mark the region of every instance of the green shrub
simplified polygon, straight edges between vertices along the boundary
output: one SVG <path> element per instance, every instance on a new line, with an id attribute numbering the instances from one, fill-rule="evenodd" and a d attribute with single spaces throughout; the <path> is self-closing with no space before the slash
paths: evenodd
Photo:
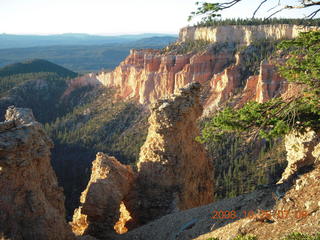
<path id="1" fill-rule="evenodd" d="M 257 237 L 252 235 L 246 235 L 244 236 L 238 236 L 232 240 L 257 240 Z"/>
<path id="2" fill-rule="evenodd" d="M 164 54 L 168 54 L 168 53 L 176 55 L 181 54 L 185 54 L 193 52 L 198 52 L 206 50 L 210 45 L 210 43 L 209 41 L 201 40 L 193 40 L 195 41 L 191 41 L 179 42 L 173 43 L 166 47 L 161 50 L 161 53 Z"/>
<path id="3" fill-rule="evenodd" d="M 320 240 L 320 233 L 319 233 L 315 235 L 309 235 L 295 232 L 293 233 L 292 233 L 288 235 L 284 238 L 281 240 Z"/>

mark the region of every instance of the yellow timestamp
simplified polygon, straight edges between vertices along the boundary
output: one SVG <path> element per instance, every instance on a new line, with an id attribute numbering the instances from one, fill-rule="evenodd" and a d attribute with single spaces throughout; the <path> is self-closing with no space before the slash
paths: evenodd
<path id="1" fill-rule="evenodd" d="M 259 209 L 255 211 L 253 210 L 244 210 L 240 211 L 230 210 L 216 210 L 212 211 L 212 215 L 211 218 L 214 219 L 229 219 L 254 218 L 268 219 L 271 220 L 272 218 L 283 219 L 292 218 L 301 219 L 307 216 L 308 212 L 307 211 L 299 210 L 294 211 L 284 210 L 265 210 Z"/>

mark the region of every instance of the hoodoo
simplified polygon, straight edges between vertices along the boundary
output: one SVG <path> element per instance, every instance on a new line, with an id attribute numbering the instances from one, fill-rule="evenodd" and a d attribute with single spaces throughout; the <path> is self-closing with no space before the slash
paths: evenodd
<path id="1" fill-rule="evenodd" d="M 114 158 L 101 153 L 97 153 L 96 159 L 92 164 L 92 172 L 91 177 L 86 189 L 83 192 L 80 199 L 81 205 L 77 210 L 76 208 L 73 218 L 73 222 L 71 223 L 73 232 L 77 235 L 90 235 L 96 237 L 101 238 L 115 234 L 114 226 L 117 222 L 119 220 L 120 214 L 119 210 L 123 200 L 131 188 L 131 185 L 134 179 L 132 169 L 128 166 L 123 165 Z"/>
<path id="2" fill-rule="evenodd" d="M 139 206 L 139 219 L 144 223 L 159 217 L 175 211 L 183 210 L 202 205 L 207 204 L 213 201 L 213 176 L 212 163 L 207 157 L 206 152 L 203 146 L 194 140 L 199 133 L 197 126 L 197 120 L 201 115 L 203 109 L 199 99 L 200 95 L 201 87 L 199 83 L 191 83 L 169 98 L 160 100 L 151 106 L 151 115 L 149 119 L 150 125 L 146 141 L 141 149 L 138 165 L 137 190 L 140 196 L 144 196 Z"/>
<path id="3" fill-rule="evenodd" d="M 32 109 L 10 107 L 5 114 L 6 121 L 0 123 L 0 239 L 29 240 L 39 239 L 56 240 L 61 240 L 74 239 L 70 228 L 65 219 L 64 197 L 62 188 L 58 187 L 57 178 L 50 164 L 50 150 L 53 146 L 52 142 L 46 134 L 41 124 L 36 121 L 31 110 Z"/>

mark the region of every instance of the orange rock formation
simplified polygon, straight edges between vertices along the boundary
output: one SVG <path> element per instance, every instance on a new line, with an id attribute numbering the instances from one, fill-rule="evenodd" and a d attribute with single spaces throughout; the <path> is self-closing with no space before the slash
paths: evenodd
<path id="1" fill-rule="evenodd" d="M 214 74 L 222 71 L 224 67 L 234 60 L 233 54 L 227 50 L 220 53 L 216 54 L 210 50 L 196 54 L 175 55 L 165 54 L 160 54 L 160 52 L 155 50 L 132 50 L 130 54 L 114 71 L 106 73 L 103 72 L 97 75 L 97 79 L 104 85 L 108 87 L 114 87 L 118 89 L 117 96 L 123 99 L 134 99 L 143 104 L 149 104 L 163 97 L 168 97 L 180 88 L 191 82 L 197 82 L 204 83 L 210 80 Z"/>
<path id="2" fill-rule="evenodd" d="M 60 240 L 75 239 L 69 226 L 65 220 L 65 212 L 63 190 L 58 185 L 56 176 L 50 164 L 50 150 L 53 146 L 52 142 L 46 134 L 41 124 L 34 119 L 31 109 L 15 108 L 10 107 L 6 113 L 6 122 L 0 123 L 0 220 L 0 239 L 29 240 L 39 239 L 40 240 Z"/>
<path id="3" fill-rule="evenodd" d="M 89 235 L 99 238 L 112 237 L 116 229 L 119 234 L 125 232 L 127 227 L 132 228 L 173 212 L 191 208 L 212 202 L 214 189 L 212 164 L 207 157 L 203 146 L 194 139 L 200 134 L 197 125 L 197 119 L 201 116 L 203 108 L 200 102 L 200 83 L 192 83 L 167 99 L 158 100 L 151 108 L 150 125 L 147 139 L 141 150 L 139 161 L 137 165 L 137 170 L 134 174 L 130 168 L 121 164 L 114 158 L 98 153 L 93 165 L 91 178 L 86 189 L 82 194 L 80 199 L 81 205 L 75 212 L 73 217 L 72 228 L 76 235 Z"/>
<path id="4" fill-rule="evenodd" d="M 272 39 L 274 40 L 295 38 L 300 32 L 315 29 L 315 27 L 304 27 L 281 24 L 279 25 L 243 26 L 196 27 L 190 27 L 181 29 L 178 44 L 186 41 L 203 40 L 215 43 L 223 43 L 227 45 L 216 48 L 213 46 L 204 51 L 184 54 L 162 53 L 157 50 L 131 50 L 130 55 L 116 68 L 111 72 L 101 72 L 95 76 L 102 84 L 108 87 L 113 87 L 117 89 L 117 97 L 124 99 L 133 99 L 142 104 L 149 104 L 154 102 L 158 99 L 169 96 L 182 87 L 191 82 L 199 82 L 205 86 L 204 91 L 212 93 L 205 96 L 209 98 L 205 106 L 206 112 L 213 110 L 220 104 L 224 102 L 241 87 L 240 78 L 243 69 L 239 60 L 239 56 L 234 56 L 235 46 L 242 46 L 250 44 L 258 39 Z M 262 62 L 259 76 L 249 78 L 246 86 L 243 100 L 247 99 L 262 102 L 267 100 L 279 93 L 279 86 L 283 80 L 276 73 L 275 67 L 272 63 Z"/>
<path id="5" fill-rule="evenodd" d="M 98 238 L 102 238 L 107 236 L 111 237 L 115 233 L 114 226 L 119 219 L 120 215 L 119 208 L 123 200 L 131 188 L 131 185 L 134 179 L 132 169 L 128 166 L 123 165 L 113 157 L 110 157 L 102 153 L 98 153 L 95 160 L 92 164 L 92 170 L 91 177 L 86 189 L 82 193 L 80 200 L 81 206 L 75 210 L 72 223 L 71 223 L 73 232 L 77 235 L 90 235 Z"/>
<path id="6" fill-rule="evenodd" d="M 157 50 L 132 50 L 130 55 L 112 72 L 98 74 L 96 77 L 103 85 L 117 89 L 116 97 L 122 99 L 129 99 L 138 101 L 139 103 L 147 105 L 154 102 L 158 99 L 167 97 L 176 92 L 182 87 L 191 82 L 199 82 L 204 85 L 202 94 L 204 102 L 205 115 L 215 110 L 233 96 L 237 94 L 241 93 L 241 98 L 237 104 L 242 105 L 248 101 L 252 101 L 264 102 L 284 92 L 287 88 L 287 82 L 277 74 L 275 65 L 271 62 L 263 61 L 260 66 L 260 71 L 259 75 L 251 76 L 245 81 L 245 87 L 241 82 L 241 76 L 243 68 L 239 54 L 234 56 L 231 50 L 227 48 L 217 54 L 209 49 L 203 52 L 193 54 L 177 55 L 161 55 Z"/>
<path id="7" fill-rule="evenodd" d="M 259 75 L 255 75 L 251 76 L 247 79 L 246 84 L 243 90 L 242 97 L 241 101 L 237 104 L 242 104 L 249 101 L 256 101 L 262 103 L 267 101 L 286 92 L 288 89 L 288 84 L 286 80 L 280 76 L 278 72 L 274 63 L 266 61 L 261 61 Z"/>
<path id="8" fill-rule="evenodd" d="M 213 193 L 214 189 L 212 164 L 207 157 L 203 146 L 194 139 L 200 134 L 197 125 L 197 120 L 202 114 L 202 106 L 200 103 L 200 83 L 192 83 L 180 89 L 178 93 L 167 99 L 159 100 L 151 106 L 151 115 L 149 119 L 150 125 L 146 141 L 141 149 L 139 160 L 137 164 L 138 170 L 137 177 L 136 190 L 141 198 L 138 206 L 128 210 L 132 213 L 134 219 L 137 218 L 141 223 L 145 223 L 175 211 L 183 210 L 206 204 L 213 201 Z"/>

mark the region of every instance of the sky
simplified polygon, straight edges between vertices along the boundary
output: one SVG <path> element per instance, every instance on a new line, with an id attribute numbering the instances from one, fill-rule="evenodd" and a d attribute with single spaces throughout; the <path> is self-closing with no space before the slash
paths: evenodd
<path id="1" fill-rule="evenodd" d="M 142 33 L 178 33 L 180 28 L 191 24 L 187 19 L 190 13 L 196 9 L 195 0 L 0 0 L 0 33 L 15 34 L 49 34 L 72 33 L 83 33 L 103 35 L 135 34 Z M 243 0 L 242 2 L 229 9 L 222 13 L 224 18 L 249 18 L 261 0 Z M 277 17 L 302 17 L 312 10 L 289 10 L 281 12 Z M 277 4 L 279 0 L 269 0 L 269 3 L 265 5 L 257 16 L 262 17 L 266 17 L 266 11 Z M 282 0 L 285 5 L 288 2 L 293 2 L 296 0 Z M 215 2 L 223 0 L 216 0 Z"/>

